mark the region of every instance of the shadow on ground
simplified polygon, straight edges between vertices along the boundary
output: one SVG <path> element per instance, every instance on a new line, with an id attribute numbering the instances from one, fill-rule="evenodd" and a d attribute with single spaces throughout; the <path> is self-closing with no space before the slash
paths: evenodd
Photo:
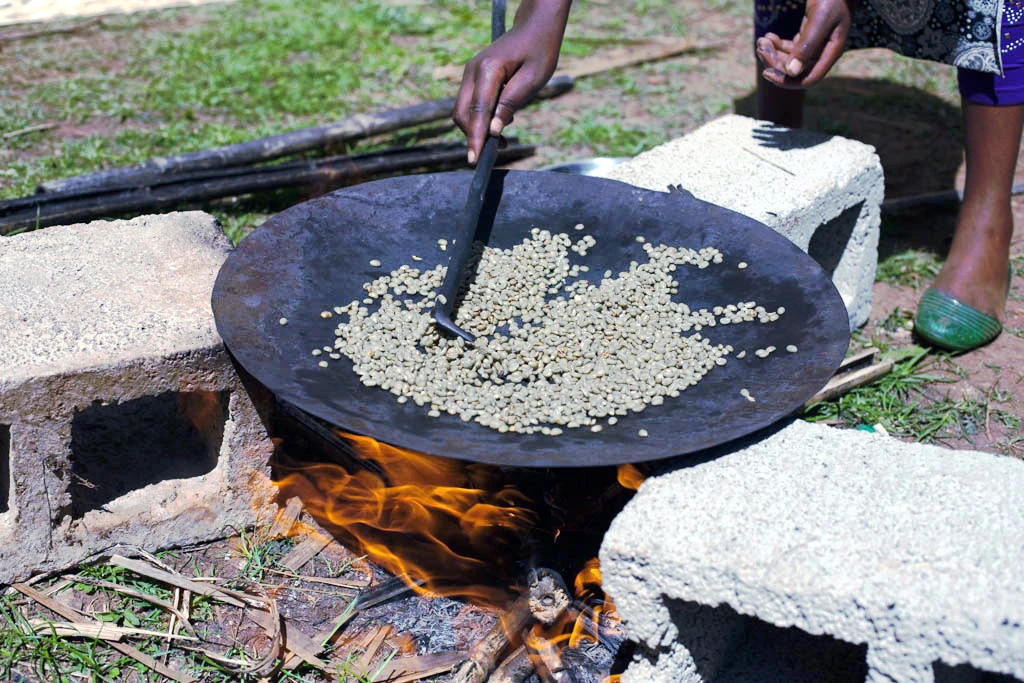
<path id="1" fill-rule="evenodd" d="M 883 80 L 837 77 L 828 79 L 808 91 L 805 109 L 805 125 L 808 129 L 858 140 L 875 147 L 885 172 L 886 198 L 903 197 L 954 189 L 962 158 L 963 127 L 959 107 L 922 90 Z M 879 249 L 880 259 L 912 249 L 931 252 L 944 257 L 950 243 L 956 214 L 956 203 L 928 206 L 884 218 Z M 733 103 L 737 114 L 754 116 L 754 96 L 752 92 Z"/>

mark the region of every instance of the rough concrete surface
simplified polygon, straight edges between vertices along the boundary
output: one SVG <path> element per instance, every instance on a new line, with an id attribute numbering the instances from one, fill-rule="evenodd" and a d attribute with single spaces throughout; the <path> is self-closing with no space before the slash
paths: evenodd
<path id="1" fill-rule="evenodd" d="M 220 537 L 227 526 L 250 525 L 271 515 L 274 491 L 269 479 L 270 442 L 256 406 L 245 389 L 216 330 L 209 298 L 216 275 L 231 246 L 214 218 L 198 211 L 50 228 L 0 240 L 0 426 L 9 432 L 9 484 L 0 512 L 0 584 L 21 579 L 39 571 L 63 568 L 117 542 L 157 548 Z"/>
<path id="2" fill-rule="evenodd" d="M 607 177 L 649 189 L 665 191 L 669 185 L 680 185 L 701 199 L 736 211 L 768 225 L 814 257 L 832 277 L 850 313 L 851 330 L 867 322 L 871 305 L 871 289 L 876 271 L 881 205 L 884 195 L 884 178 L 880 162 L 872 146 L 840 137 L 781 127 L 746 117 L 728 114 L 684 136 L 654 148 L 612 169 Z"/>
<path id="3" fill-rule="evenodd" d="M 216 274 L 232 245 L 218 228 L 214 233 L 211 216 L 198 212 L 139 217 L 132 221 L 112 221 L 55 227 L 5 238 L 0 243 L 0 301 L 6 302 L 0 313 L 0 390 L 6 390 L 19 380 L 81 368 L 95 367 L 147 357 L 161 357 L 188 349 L 210 347 L 219 341 L 211 322 L 210 294 Z"/>
<path id="4" fill-rule="evenodd" d="M 769 435 L 763 434 L 648 479 L 610 528 L 600 551 L 604 584 L 626 622 L 628 634 L 642 644 L 642 654 L 622 678 L 624 683 L 655 681 L 824 680 L 915 681 L 950 680 L 950 672 L 983 671 L 1024 678 L 1024 588 L 1019 575 L 1024 562 L 1024 462 L 1007 457 L 904 443 L 880 435 L 837 429 L 796 421 Z M 766 663 L 797 662 L 793 671 L 814 671 L 813 653 L 827 649 L 847 674 L 826 677 L 765 674 L 768 664 L 752 664 L 755 649 L 768 638 L 776 639 Z M 829 638 L 812 646 L 798 644 L 808 635 Z M 779 635 L 791 626 L 794 638 Z"/>

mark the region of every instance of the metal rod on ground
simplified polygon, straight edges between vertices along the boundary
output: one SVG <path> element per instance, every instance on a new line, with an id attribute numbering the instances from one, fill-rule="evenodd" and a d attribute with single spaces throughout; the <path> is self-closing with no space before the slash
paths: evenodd
<path id="1" fill-rule="evenodd" d="M 225 146 L 157 158 L 134 166 L 108 169 L 94 173 L 44 182 L 38 186 L 37 192 L 43 193 L 136 187 L 167 179 L 177 174 L 262 162 L 346 143 L 407 128 L 450 118 L 455 107 L 453 97 L 380 112 L 356 114 L 331 124 L 313 127 Z M 549 99 L 565 93 L 573 87 L 573 77 L 559 77 L 551 80 L 534 99 Z"/>
<path id="2" fill-rule="evenodd" d="M 175 182 L 134 189 L 125 189 L 83 197 L 75 196 L 67 199 L 44 194 L 16 200 L 20 206 L 5 215 L 5 207 L 0 204 L 0 236 L 21 229 L 79 222 L 133 212 L 172 208 L 186 204 L 257 192 L 300 187 L 316 187 L 318 191 L 325 192 L 381 175 L 426 168 L 438 170 L 465 166 L 465 152 L 463 146 L 447 146 L 443 149 L 420 148 L 399 153 L 393 152 L 286 164 L 284 169 L 272 166 L 254 168 L 248 172 L 215 179 Z M 506 162 L 532 155 L 534 147 L 513 144 L 499 153 L 499 161 Z"/>

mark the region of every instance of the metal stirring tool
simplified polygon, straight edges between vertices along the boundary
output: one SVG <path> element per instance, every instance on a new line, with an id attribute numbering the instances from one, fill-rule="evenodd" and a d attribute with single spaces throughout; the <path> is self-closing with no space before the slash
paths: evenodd
<path id="1" fill-rule="evenodd" d="M 498 154 L 499 138 L 488 135 L 482 150 L 472 179 L 466 204 L 458 220 L 453 238 L 448 241 L 448 248 L 451 253 L 445 277 L 439 289 L 433 315 L 436 324 L 443 330 L 454 336 L 460 337 L 471 344 L 475 341 L 473 335 L 456 325 L 452 319 L 454 306 L 472 251 L 472 246 L 477 230 L 486 192 Z M 494 0 L 492 5 L 491 38 L 493 42 L 503 35 L 505 28 L 505 0 Z"/>

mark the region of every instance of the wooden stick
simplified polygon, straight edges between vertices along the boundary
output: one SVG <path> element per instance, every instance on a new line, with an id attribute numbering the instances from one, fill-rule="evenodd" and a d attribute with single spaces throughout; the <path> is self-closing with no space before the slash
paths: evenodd
<path id="1" fill-rule="evenodd" d="M 52 622 L 38 619 L 33 619 L 28 621 L 36 632 L 51 632 L 59 636 L 78 636 L 110 641 L 119 641 L 126 636 L 132 636 L 155 637 L 170 640 L 180 640 L 197 641 L 198 637 L 138 628 L 117 626 L 111 623 L 101 622 L 93 624 Z"/>
<path id="2" fill-rule="evenodd" d="M 356 182 L 361 182 L 380 175 L 427 168 L 434 170 L 465 167 L 465 147 L 448 145 L 446 149 L 433 148 L 349 157 L 249 169 L 219 179 L 175 182 L 133 189 L 124 189 L 84 196 L 76 192 L 59 195 L 41 194 L 0 203 L 0 236 L 22 229 L 75 223 L 133 212 L 158 210 L 220 198 L 288 188 L 313 188 L 322 193 Z M 498 153 L 502 163 L 532 155 L 533 147 L 520 145 L 512 145 Z"/>
<path id="3" fill-rule="evenodd" d="M 189 171 L 163 177 L 156 177 L 125 187 L 108 187 L 40 193 L 24 197 L 0 201 L 0 216 L 8 216 L 22 209 L 31 209 L 34 213 L 38 208 L 73 200 L 118 197 L 124 192 L 150 191 L 159 192 L 168 187 L 200 187 L 243 182 L 248 179 L 285 174 L 292 176 L 314 174 L 311 178 L 297 178 L 297 182 L 268 188 L 261 186 L 255 189 L 276 189 L 280 187 L 295 187 L 324 181 L 314 173 L 339 167 L 359 180 L 366 180 L 369 175 L 396 170 L 407 170 L 406 165 L 413 162 L 426 168 L 435 163 L 441 165 L 453 160 L 452 152 L 465 151 L 463 146 L 451 142 L 407 148 L 393 148 L 365 154 L 327 157 L 322 159 L 286 162 L 268 165 L 260 162 L 223 168 Z"/>
<path id="4" fill-rule="evenodd" d="M 513 639 L 518 640 L 519 635 L 533 619 L 530 607 L 530 599 L 524 596 L 514 601 L 497 624 L 474 645 L 469 654 L 453 673 L 450 679 L 451 683 L 484 683 L 496 667 L 503 652 L 513 643 Z"/>
<path id="5" fill-rule="evenodd" d="M 864 365 L 868 360 L 872 360 L 878 356 L 879 350 L 873 347 L 869 347 L 858 352 L 844 359 L 839 366 L 839 371 L 847 370 L 857 366 Z"/>
<path id="6" fill-rule="evenodd" d="M 294 496 L 287 501 L 287 503 L 285 507 L 278 510 L 274 518 L 273 523 L 268 532 L 269 539 L 275 539 L 287 537 L 291 532 L 304 508 L 302 501 L 298 496 Z"/>
<path id="7" fill-rule="evenodd" d="M 377 654 L 386 639 L 391 632 L 391 626 L 381 626 L 375 628 L 375 631 L 371 632 L 362 647 L 363 651 L 362 655 L 358 658 L 356 666 L 363 675 L 368 675 L 374 658 Z"/>
<path id="8" fill-rule="evenodd" d="M 125 655 L 134 659 L 145 666 L 179 683 L 195 683 L 195 679 L 186 673 L 180 672 L 165 665 L 143 652 L 131 646 L 116 642 L 110 642 L 109 646 Z M 12 586 L 24 595 L 71 622 L 88 624 L 93 623 L 75 610 L 45 595 L 36 589 L 24 583 L 17 583 Z"/>
<path id="9" fill-rule="evenodd" d="M 59 192 L 121 189 L 151 184 L 181 173 L 223 168 L 272 160 L 314 150 L 328 150 L 346 143 L 423 124 L 451 118 L 454 108 L 455 98 L 446 98 L 381 112 L 356 114 L 336 122 L 216 148 L 184 153 L 155 159 L 135 166 L 115 168 L 79 176 L 45 182 L 39 185 L 37 192 Z M 555 97 L 573 88 L 572 78 L 553 79 L 537 96 L 537 100 Z"/>
<path id="10" fill-rule="evenodd" d="M 535 669 L 525 646 L 521 645 L 499 665 L 487 680 L 487 683 L 523 683 L 534 673 Z"/>
<path id="11" fill-rule="evenodd" d="M 576 78 L 594 75 L 612 70 L 670 58 L 688 52 L 718 49 L 730 46 L 727 42 L 711 43 L 700 43 L 685 39 L 666 37 L 668 38 L 652 39 L 647 45 L 618 48 L 607 53 L 584 58 L 568 64 L 562 69 L 556 72 L 555 76 L 566 75 Z"/>
<path id="12" fill-rule="evenodd" d="M 563 664 L 557 644 L 539 634 L 539 627 L 535 627 L 531 630 L 527 630 L 523 636 L 523 643 L 539 678 L 545 683 L 576 683 L 570 671 Z"/>
<path id="13" fill-rule="evenodd" d="M 110 564 L 124 568 L 151 579 L 187 590 L 197 594 L 215 598 L 236 607 L 246 607 L 245 603 L 229 595 L 215 587 L 202 584 L 188 579 L 182 576 L 153 567 L 143 562 L 116 555 L 112 555 L 109 559 Z"/>
<path id="14" fill-rule="evenodd" d="M 308 536 L 290 551 L 281 561 L 281 565 L 294 572 L 296 572 L 329 545 L 333 539 L 328 536 L 315 532 Z"/>
<path id="15" fill-rule="evenodd" d="M 56 123 L 43 123 L 26 127 L 0 135 L 0 138 L 6 139 L 10 139 L 15 137 L 33 132 L 43 131 L 55 128 L 60 124 Z"/>
<path id="16" fill-rule="evenodd" d="M 95 25 L 102 21 L 103 17 L 94 17 L 86 21 L 67 27 L 53 27 L 29 31 L 0 33 L 0 42 L 4 42 L 21 40 L 56 34 L 66 34 L 75 32 Z"/>
<path id="17" fill-rule="evenodd" d="M 457 651 L 444 653 L 394 659 L 377 672 L 373 680 L 389 683 L 407 683 L 431 676 L 435 676 L 449 672 L 463 658 Z"/>
<path id="18" fill-rule="evenodd" d="M 264 571 L 302 581 L 323 584 L 337 587 L 354 589 L 367 587 L 371 584 L 372 580 L 368 578 L 352 579 L 348 579 L 328 577 L 307 576 L 292 572 L 288 572 L 277 570 L 270 568 L 265 568 Z"/>
<path id="19" fill-rule="evenodd" d="M 831 400 L 843 395 L 855 388 L 866 384 L 888 374 L 892 369 L 895 363 L 891 358 L 847 374 L 838 375 L 830 379 L 828 383 L 803 405 L 805 409 L 823 401 Z"/>
<path id="20" fill-rule="evenodd" d="M 638 43 L 599 52 L 589 57 L 563 61 L 563 66 L 555 72 L 555 78 L 562 76 L 578 78 L 594 75 L 612 70 L 665 59 L 687 52 L 716 49 L 727 47 L 729 43 L 697 43 L 691 40 L 673 37 L 649 38 Z M 454 82 L 461 80 L 464 68 L 462 65 L 448 65 L 434 70 L 433 74 L 435 78 L 448 80 Z"/>

